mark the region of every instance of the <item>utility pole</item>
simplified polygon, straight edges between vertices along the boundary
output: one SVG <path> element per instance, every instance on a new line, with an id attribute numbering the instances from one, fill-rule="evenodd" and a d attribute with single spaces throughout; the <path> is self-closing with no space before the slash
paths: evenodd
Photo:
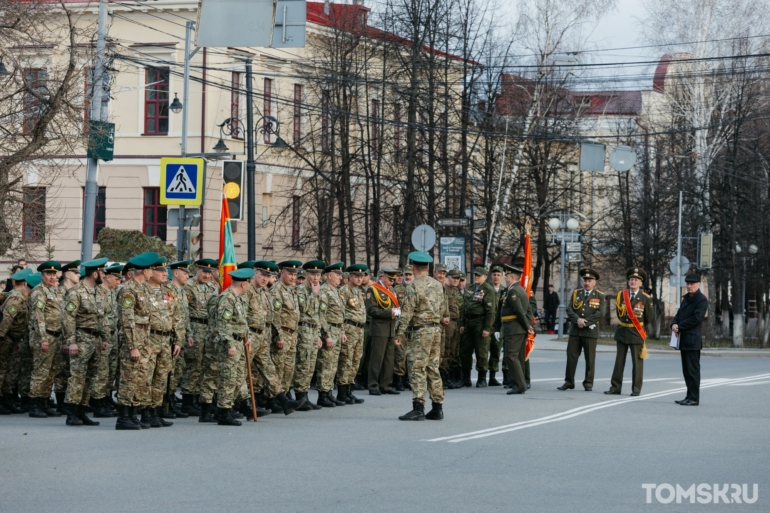
<path id="1" fill-rule="evenodd" d="M 187 157 L 187 149 L 188 117 L 190 108 L 189 95 L 190 61 L 192 56 L 190 52 L 191 37 L 195 22 L 191 21 L 187 21 L 185 27 L 184 71 L 183 86 L 183 99 L 181 141 L 181 157 Z M 179 205 L 179 220 L 177 230 L 177 260 L 184 260 L 186 251 L 186 247 L 185 220 L 186 214 L 184 205 Z"/>
<path id="2" fill-rule="evenodd" d="M 90 106 L 89 119 L 96 121 L 102 121 L 102 105 L 106 41 L 107 21 L 107 0 L 100 0 L 98 17 L 96 51 L 92 84 L 92 97 Z M 81 247 L 81 261 L 91 260 L 93 256 L 94 228 L 96 201 L 98 194 L 97 174 L 98 166 L 98 158 L 88 158 L 86 176 Z"/>
<path id="3" fill-rule="evenodd" d="M 676 282 L 676 308 L 678 312 L 680 304 L 681 269 L 682 249 L 682 208 L 683 194 L 680 190 L 679 194 L 678 225 L 677 249 Z"/>
<path id="4" fill-rule="evenodd" d="M 248 260 L 255 260 L 255 240 L 256 220 L 254 183 L 255 179 L 254 140 L 253 99 L 252 66 L 252 60 L 247 58 L 245 62 L 246 76 L 247 125 L 247 162 L 246 166 L 247 186 L 246 190 L 247 198 L 247 209 L 248 213 L 247 222 L 247 246 Z"/>

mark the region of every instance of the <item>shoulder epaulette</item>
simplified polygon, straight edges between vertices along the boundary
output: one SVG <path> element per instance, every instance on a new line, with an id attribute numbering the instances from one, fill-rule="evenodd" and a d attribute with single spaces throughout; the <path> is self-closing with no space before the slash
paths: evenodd
<path id="1" fill-rule="evenodd" d="M 642 293 L 645 297 L 650 298 L 651 298 L 651 296 L 645 292 L 643 290 Z"/>
<path id="2" fill-rule="evenodd" d="M 597 294 L 604 296 L 605 294 L 599 290 L 597 289 L 593 289 L 595 290 Z"/>

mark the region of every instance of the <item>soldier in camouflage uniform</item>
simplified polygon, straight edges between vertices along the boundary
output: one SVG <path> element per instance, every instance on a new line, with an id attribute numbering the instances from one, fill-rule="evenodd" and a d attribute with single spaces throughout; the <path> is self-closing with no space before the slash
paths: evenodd
<path id="1" fill-rule="evenodd" d="M 0 321 L 0 414 L 21 413 L 25 410 L 19 408 L 15 405 L 14 388 L 12 377 L 13 364 L 19 353 L 21 344 L 27 344 L 28 328 L 28 322 L 27 299 L 32 289 L 40 283 L 40 273 L 33 274 L 30 269 L 24 269 L 11 276 L 13 283 L 13 290 L 6 294 L 2 307 L 2 321 Z"/>
<path id="2" fill-rule="evenodd" d="M 151 302 L 152 292 L 146 283 L 151 272 L 148 268 L 158 260 L 158 254 L 150 252 L 139 255 L 129 260 L 126 267 L 133 269 L 133 278 L 120 289 L 117 300 L 119 325 L 119 364 L 120 368 L 117 398 L 118 410 L 117 430 L 132 430 L 150 428 L 148 424 L 143 425 L 136 416 L 137 409 L 141 404 L 142 398 L 147 396 L 149 359 L 151 351 L 149 337 L 149 325 L 152 306 Z"/>
<path id="3" fill-rule="evenodd" d="M 320 305 L 320 276 L 326 266 L 321 260 L 312 260 L 303 265 L 306 275 L 306 282 L 295 287 L 300 314 L 298 326 L 298 338 L 296 360 L 296 367 L 293 386 L 298 400 L 306 399 L 312 377 L 315 370 L 319 350 L 322 346 L 321 334 Z M 299 411 L 308 411 L 312 409 L 320 409 L 321 407 L 306 400 Z"/>
<path id="4" fill-rule="evenodd" d="M 184 328 L 184 339 L 182 347 L 190 350 L 194 345 L 194 340 L 191 335 L 192 329 L 189 313 L 189 305 L 185 285 L 189 281 L 191 260 L 174 262 L 169 265 L 171 281 L 165 285 L 173 295 L 176 301 L 175 307 L 180 309 L 178 316 Z M 177 407 L 175 392 L 181 383 L 185 367 L 185 359 L 182 354 L 174 358 L 174 366 L 169 376 L 170 388 L 167 392 L 170 400 L 168 412 L 161 410 L 161 418 L 186 418 L 190 415 Z"/>
<path id="5" fill-rule="evenodd" d="M 218 261 L 211 259 L 201 259 L 196 262 L 197 271 L 194 278 L 185 284 L 185 290 L 187 297 L 191 330 L 189 334 L 193 340 L 192 346 L 186 344 L 184 350 L 184 372 L 181 383 L 181 389 L 183 396 L 183 402 L 182 411 L 193 416 L 199 416 L 201 411 L 195 404 L 195 396 L 201 392 L 203 356 L 209 330 L 208 321 L 209 316 L 208 307 L 209 301 L 218 294 L 218 285 L 216 291 L 209 285 L 218 271 Z"/>
<path id="6" fill-rule="evenodd" d="M 413 265 L 415 279 L 407 287 L 396 335 L 396 345 L 405 340 L 407 347 L 407 359 L 411 384 L 413 392 L 413 410 L 398 418 L 402 420 L 443 420 L 443 390 L 439 371 L 442 315 L 447 308 L 443 286 L 428 275 L 429 265 L 433 260 L 431 256 L 423 252 L 411 252 L 409 258 Z M 426 390 L 430 393 L 432 404 L 431 410 L 426 416 L 424 406 Z"/>
<path id="7" fill-rule="evenodd" d="M 363 347 L 364 327 L 366 323 L 366 314 L 365 295 L 361 287 L 365 275 L 368 270 L 367 266 L 363 264 L 354 264 L 345 269 L 349 274 L 349 282 L 340 288 L 339 292 L 345 306 L 345 323 L 344 328 L 346 339 L 340 350 L 337 374 L 337 382 L 338 388 L 337 401 L 343 401 L 347 404 L 359 404 L 365 401 L 354 396 L 352 390 L 356 374 L 362 354 Z"/>
<path id="8" fill-rule="evenodd" d="M 68 381 L 65 402 L 67 406 L 67 426 L 97 426 L 100 422 L 93 421 L 87 416 L 85 411 L 96 376 L 102 352 L 109 348 L 109 324 L 105 310 L 107 299 L 104 289 L 98 286 L 101 282 L 100 272 L 107 262 L 107 257 L 82 263 L 84 277 L 77 285 L 68 290 L 64 300 L 65 307 L 62 321 L 63 345 L 68 347 L 70 358 L 70 377 Z"/>
<path id="9" fill-rule="evenodd" d="M 274 311 L 272 328 L 273 336 L 273 343 L 271 347 L 271 353 L 281 385 L 283 392 L 288 392 L 292 384 L 296 357 L 297 332 L 299 316 L 299 310 L 295 293 L 293 289 L 297 273 L 302 264 L 297 261 L 285 261 L 278 264 L 280 271 L 280 279 L 270 290 L 271 303 Z"/>
<path id="10" fill-rule="evenodd" d="M 321 328 L 322 347 L 319 351 L 316 370 L 317 374 L 318 406 L 327 407 L 343 406 L 346 402 L 338 401 L 333 397 L 334 379 L 337 371 L 341 345 L 347 340 L 343 327 L 345 306 L 338 289 L 342 276 L 344 265 L 343 261 L 327 266 L 324 270 L 324 278 L 325 282 L 321 287 L 319 295 L 319 305 Z"/>
<path id="11" fill-rule="evenodd" d="M 395 345 L 394 368 L 394 388 L 398 391 L 403 391 L 407 388 L 410 388 L 407 376 L 406 353 L 406 349 L 405 344 Z M 404 269 L 404 271 L 397 279 L 397 283 L 394 287 L 399 304 L 402 304 L 405 297 L 407 284 L 407 272 L 410 279 L 412 275 L 412 266 L 407 265 Z"/>
<path id="12" fill-rule="evenodd" d="M 49 416 L 62 416 L 50 408 L 48 404 L 61 353 L 62 317 L 63 294 L 57 286 L 56 276 L 60 266 L 58 262 L 48 261 L 37 267 L 42 277 L 42 283 L 31 292 L 27 303 L 29 330 L 28 343 L 22 343 L 20 356 L 24 362 L 24 346 L 26 345 L 32 356 L 31 375 L 28 389 L 19 387 L 23 398 L 27 394 L 31 402 L 29 416 L 36 418 L 45 418 Z M 27 375 L 25 370 L 20 376 Z"/>
<path id="13" fill-rule="evenodd" d="M 440 370 L 447 376 L 446 380 L 448 389 L 455 389 L 461 387 L 461 382 L 459 358 L 459 329 L 458 325 L 463 302 L 463 296 L 458 287 L 459 283 L 459 279 L 462 274 L 459 270 L 454 269 L 448 272 L 447 282 L 444 286 L 447 300 L 447 307 L 449 315 L 449 323 L 445 325 L 445 346 L 441 356 Z"/>
<path id="14" fill-rule="evenodd" d="M 91 402 L 94 409 L 94 417 L 105 418 L 117 415 L 117 413 L 113 413 L 111 397 L 113 391 L 117 367 L 117 357 L 118 353 L 117 340 L 117 306 L 116 302 L 117 292 L 123 269 L 123 265 L 115 264 L 101 271 L 102 282 L 99 286 L 105 295 L 105 315 L 107 322 L 109 346 L 106 351 L 102 351 L 91 393 Z"/>
<path id="15" fill-rule="evenodd" d="M 436 263 L 438 264 L 434 264 L 434 277 L 442 286 L 445 296 L 445 304 L 447 307 L 442 313 L 442 317 L 441 321 L 442 327 L 441 332 L 440 359 L 443 360 L 444 355 L 447 351 L 446 346 L 447 343 L 446 328 L 450 323 L 450 314 L 448 308 L 447 288 L 447 268 L 445 264 Z M 448 374 L 444 372 L 444 369 L 440 367 L 440 373 L 443 388 L 448 388 Z"/>
<path id="16" fill-rule="evenodd" d="M 58 361 L 54 383 L 54 389 L 58 404 L 58 410 L 62 413 L 66 413 L 64 410 L 66 388 L 70 374 L 69 353 L 65 346 L 61 344 L 61 353 L 57 360 Z M 61 278 L 59 284 L 59 288 L 63 300 L 68 290 L 75 286 L 80 280 L 80 260 L 76 260 L 61 266 Z"/>

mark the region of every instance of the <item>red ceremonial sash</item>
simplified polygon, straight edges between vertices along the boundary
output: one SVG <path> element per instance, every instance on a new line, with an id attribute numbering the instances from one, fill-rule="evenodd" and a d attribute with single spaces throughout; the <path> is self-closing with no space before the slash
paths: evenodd
<path id="1" fill-rule="evenodd" d="M 623 294 L 624 300 L 628 314 L 634 326 L 644 342 L 647 337 L 646 332 L 635 315 L 633 311 L 632 307 L 630 303 L 630 297 L 628 289 L 624 289 Z"/>
<path id="2" fill-rule="evenodd" d="M 386 288 L 378 283 L 373 283 L 371 286 L 379 291 L 389 297 L 394 304 L 397 309 L 399 306 L 398 300 L 396 296 Z"/>

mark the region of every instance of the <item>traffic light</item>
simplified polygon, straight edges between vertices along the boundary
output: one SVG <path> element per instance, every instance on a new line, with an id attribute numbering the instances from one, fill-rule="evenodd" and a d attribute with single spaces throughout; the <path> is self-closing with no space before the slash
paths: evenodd
<path id="1" fill-rule="evenodd" d="M 225 160 L 223 163 L 224 194 L 228 202 L 230 217 L 233 220 L 241 220 L 243 217 L 243 182 L 245 162 L 236 160 Z"/>

